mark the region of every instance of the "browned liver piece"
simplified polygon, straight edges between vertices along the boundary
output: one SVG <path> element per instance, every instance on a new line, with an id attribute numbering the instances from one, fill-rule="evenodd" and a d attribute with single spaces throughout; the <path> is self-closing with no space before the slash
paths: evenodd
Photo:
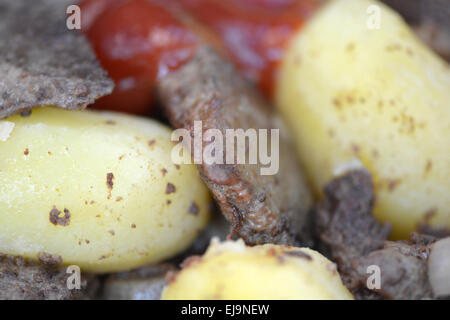
<path id="1" fill-rule="evenodd" d="M 47 254 L 40 255 L 41 263 L 28 261 L 18 256 L 10 256 L 0 254 L 0 300 L 70 300 L 87 299 L 92 297 L 98 286 L 98 279 L 94 276 L 81 274 L 81 289 L 69 289 L 67 285 L 67 281 L 71 274 L 66 272 L 66 267 L 56 268 L 54 261 L 61 262 L 60 258 L 52 258 Z"/>
<path id="2" fill-rule="evenodd" d="M 219 129 L 225 137 L 225 129 L 280 129 L 279 150 L 279 172 L 274 175 L 261 175 L 260 169 L 265 166 L 258 161 L 256 165 L 244 164 L 199 164 L 198 168 L 203 179 L 219 204 L 221 211 L 232 224 L 232 235 L 243 238 L 247 244 L 253 245 L 265 243 L 290 244 L 301 242 L 306 243 L 311 239 L 307 234 L 308 214 L 311 203 L 311 197 L 293 151 L 286 127 L 274 111 L 251 84 L 242 78 L 235 70 L 233 66 L 209 47 L 200 48 L 192 60 L 180 69 L 164 77 L 157 86 L 158 95 L 171 124 L 176 128 L 187 128 L 193 137 L 195 120 L 202 120 L 203 132 L 209 129 Z M 203 142 L 203 150 L 209 143 Z"/>
<path id="3" fill-rule="evenodd" d="M 383 225 L 376 221 L 373 215 L 374 194 L 372 180 L 370 174 L 364 170 L 352 170 L 343 175 L 332 180 L 324 189 L 324 198 L 318 206 L 315 220 L 321 251 L 326 253 L 328 257 L 337 263 L 339 271 L 344 283 L 357 299 L 428 299 L 433 297 L 427 270 L 427 262 L 432 244 L 436 241 L 435 237 L 413 233 L 409 241 L 392 242 L 387 240 L 391 230 L 388 224 Z M 368 269 L 369 266 L 378 266 L 380 273 L 380 288 L 368 288 L 367 281 L 373 272 Z"/>
<path id="4" fill-rule="evenodd" d="M 36 0 L 32 1 L 2 0 L 0 4 L 0 119 L 37 107 L 52 105 L 67 109 L 79 109 L 85 107 L 96 99 L 112 92 L 113 82 L 108 77 L 107 73 L 101 67 L 87 41 L 78 30 L 69 30 L 66 25 L 66 9 L 75 1 L 67 0 Z"/>

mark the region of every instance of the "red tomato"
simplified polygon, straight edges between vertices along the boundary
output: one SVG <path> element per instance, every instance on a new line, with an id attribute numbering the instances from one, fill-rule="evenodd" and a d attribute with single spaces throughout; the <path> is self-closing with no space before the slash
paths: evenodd
<path id="1" fill-rule="evenodd" d="M 183 7 L 202 23 L 213 30 L 222 41 L 229 54 L 240 69 L 250 78 L 254 80 L 268 97 L 272 96 L 275 82 L 276 82 L 278 66 L 283 56 L 285 47 L 293 34 L 315 10 L 318 2 L 311 0 L 179 0 Z"/>
<path id="2" fill-rule="evenodd" d="M 152 92 L 154 85 L 158 78 L 175 69 L 192 57 L 198 44 L 198 37 L 177 19 L 162 1 L 138 0 L 86 0 L 81 3 L 83 30 L 87 35 L 100 62 L 115 82 L 116 86 L 113 93 L 98 100 L 92 107 L 96 108 L 121 111 L 138 114 L 148 114 L 152 111 L 153 101 Z"/>
<path id="3" fill-rule="evenodd" d="M 81 4 L 82 16 L 82 29 L 90 40 L 100 62 L 115 82 L 116 86 L 113 93 L 98 100 L 93 106 L 94 108 L 114 110 L 145 115 L 151 113 L 154 103 L 152 95 L 153 88 L 158 78 L 179 67 L 192 57 L 198 45 L 202 42 L 207 42 L 226 52 L 245 75 L 254 80 L 268 97 L 272 96 L 277 77 L 277 70 L 287 44 L 292 35 L 316 8 L 316 0 L 149 0 L 83 0 Z M 188 15 L 194 16 L 200 23 L 193 20 Z"/>
<path id="4" fill-rule="evenodd" d="M 82 28 L 83 32 L 87 32 L 91 27 L 98 17 L 102 14 L 108 9 L 126 0 L 83 0 L 79 5 L 81 9 L 82 14 L 81 19 Z"/>

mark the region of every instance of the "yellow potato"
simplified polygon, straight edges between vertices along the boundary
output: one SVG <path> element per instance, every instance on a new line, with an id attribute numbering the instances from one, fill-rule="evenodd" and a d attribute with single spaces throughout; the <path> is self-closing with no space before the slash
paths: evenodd
<path id="1" fill-rule="evenodd" d="M 298 248 L 268 244 L 254 247 L 246 247 L 242 240 L 235 242 L 231 241 L 220 243 L 215 239 L 211 244 L 204 256 L 191 259 L 183 269 L 175 277 L 164 290 L 162 294 L 162 299 L 172 300 L 183 299 L 354 299 L 344 286 L 334 264 L 317 252 L 307 248 Z"/>
<path id="2" fill-rule="evenodd" d="M 170 257 L 186 248 L 206 224 L 209 217 L 209 193 L 199 177 L 196 167 L 192 165 L 175 166 L 171 161 L 170 153 L 174 145 L 170 140 L 170 129 L 154 121 L 121 114 L 83 111 L 67 111 L 51 108 L 33 110 L 31 117 L 14 116 L 2 122 L 14 125 L 0 142 L 0 252 L 36 259 L 44 253 L 61 257 L 65 265 L 78 265 L 83 270 L 95 272 L 106 272 L 124 270 L 160 261 Z"/>
<path id="3" fill-rule="evenodd" d="M 379 220 L 392 222 L 394 238 L 407 238 L 409 233 L 417 228 L 418 223 L 427 221 L 434 227 L 450 227 L 450 66 L 421 43 L 397 14 L 379 2 L 367 0 L 336 0 L 329 3 L 295 36 L 284 61 L 277 93 L 277 103 L 293 131 L 302 163 L 318 195 L 325 184 L 349 164 L 362 163 L 371 173 L 374 179 L 376 196 L 375 215 Z M 380 23 L 377 30 L 377 15 Z"/>

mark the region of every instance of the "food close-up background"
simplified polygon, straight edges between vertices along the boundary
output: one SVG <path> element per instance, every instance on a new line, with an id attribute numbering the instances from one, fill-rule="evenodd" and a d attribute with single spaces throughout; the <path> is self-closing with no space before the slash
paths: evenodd
<path id="1" fill-rule="evenodd" d="M 0 0 L 0 300 L 72 300 L 76 299 L 165 300 L 315 300 L 450 299 L 450 1 L 441 0 Z M 174 161 L 174 152 L 184 154 L 185 163 Z M 244 148 L 234 150 L 234 142 L 244 138 Z M 182 141 L 173 136 L 185 131 Z"/>

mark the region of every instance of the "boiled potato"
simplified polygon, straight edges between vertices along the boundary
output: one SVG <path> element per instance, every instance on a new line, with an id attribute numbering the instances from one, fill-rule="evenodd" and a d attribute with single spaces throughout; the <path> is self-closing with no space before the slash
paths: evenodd
<path id="1" fill-rule="evenodd" d="M 409 233 L 417 229 L 418 223 L 428 223 L 433 227 L 450 227 L 450 66 L 418 41 L 404 21 L 394 12 L 379 2 L 368 0 L 335 0 L 325 6 L 293 39 L 283 64 L 277 94 L 277 103 L 293 131 L 302 163 L 317 194 L 338 173 L 349 164 L 361 164 L 371 172 L 374 180 L 376 197 L 375 214 L 379 220 L 393 223 L 393 238 L 407 238 Z M 379 29 L 377 29 L 377 7 L 379 11 Z"/>
<path id="2" fill-rule="evenodd" d="M 209 194 L 193 165 L 175 166 L 171 161 L 171 151 L 174 144 L 170 140 L 171 131 L 166 127 L 154 121 L 119 114 L 82 111 L 67 111 L 51 108 L 35 109 L 30 117 L 13 116 L 2 122 L 14 125 L 0 142 L 0 253 L 24 256 L 28 258 L 46 260 L 51 263 L 62 259 L 64 265 L 78 265 L 83 271 L 104 272 L 125 270 L 147 264 L 155 263 L 172 256 L 186 248 L 198 234 L 208 221 Z"/>
<path id="3" fill-rule="evenodd" d="M 317 252 L 307 248 L 299 248 L 269 244 L 252 247 L 246 247 L 242 240 L 235 242 L 231 241 L 220 243 L 215 238 L 203 257 L 192 258 L 185 263 L 185 267 L 175 277 L 163 291 L 162 298 L 171 300 L 182 299 L 352 299 L 353 297 L 344 286 L 334 264 Z"/>

